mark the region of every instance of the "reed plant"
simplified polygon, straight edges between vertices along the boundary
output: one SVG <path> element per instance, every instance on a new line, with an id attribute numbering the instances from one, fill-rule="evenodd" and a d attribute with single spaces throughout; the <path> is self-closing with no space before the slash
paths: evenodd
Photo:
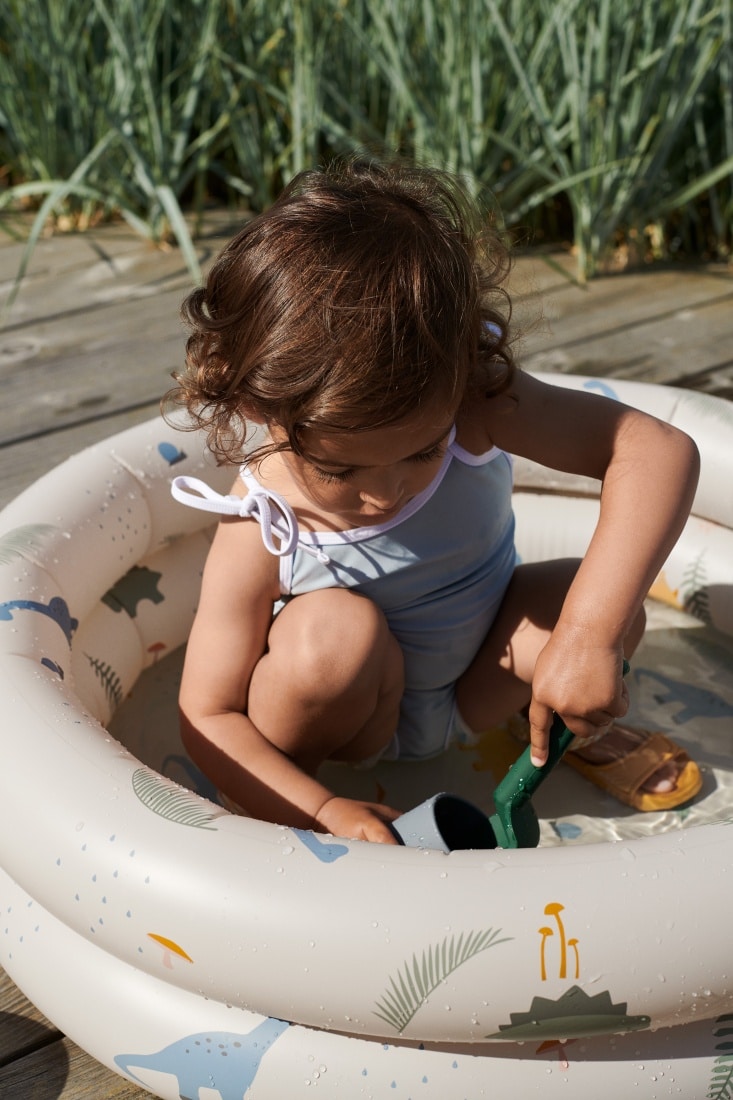
<path id="1" fill-rule="evenodd" d="M 733 54 L 731 0 L 460 0 L 114 0 L 0 0 L 0 227 L 13 231 L 12 211 L 30 205 L 35 213 L 25 259 L 48 221 L 78 229 L 113 213 L 155 241 L 176 239 L 196 280 L 195 217 L 207 202 L 240 202 L 255 210 L 265 207 L 292 173 L 364 148 L 379 157 L 394 152 L 458 172 L 515 234 L 528 225 L 547 232 L 551 210 L 566 210 L 581 279 L 593 274 L 620 240 L 669 255 L 676 247 L 725 259 L 730 253 L 733 219 Z"/>

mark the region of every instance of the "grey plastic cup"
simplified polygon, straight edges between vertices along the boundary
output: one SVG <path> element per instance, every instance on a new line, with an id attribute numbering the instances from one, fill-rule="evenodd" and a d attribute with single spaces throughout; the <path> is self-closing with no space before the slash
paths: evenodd
<path id="1" fill-rule="evenodd" d="M 406 846 L 432 849 L 446 852 L 469 849 L 496 848 L 496 841 L 494 831 L 487 815 L 471 803 L 459 797 L 445 793 L 438 793 L 390 823 L 390 828 L 400 843 Z"/>

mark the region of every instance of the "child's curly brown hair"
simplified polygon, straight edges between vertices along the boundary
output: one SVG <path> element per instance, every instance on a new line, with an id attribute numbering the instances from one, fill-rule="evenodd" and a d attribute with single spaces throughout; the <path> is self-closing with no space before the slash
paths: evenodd
<path id="1" fill-rule="evenodd" d="M 396 424 L 418 408 L 434 401 L 456 409 L 468 395 L 499 393 L 508 386 L 515 368 L 508 336 L 510 304 L 503 286 L 509 267 L 509 254 L 498 235 L 489 230 L 458 180 L 432 169 L 358 161 L 298 174 L 268 210 L 249 221 L 218 257 L 203 287 L 194 290 L 183 303 L 182 315 L 192 330 L 187 342 L 187 367 L 166 399 L 187 408 L 194 426 L 206 429 L 210 449 L 221 462 L 240 462 L 247 456 L 247 421 L 279 426 L 288 436 L 285 445 L 298 453 L 303 430 L 358 432 Z M 257 456 L 277 447 L 259 448 Z"/>

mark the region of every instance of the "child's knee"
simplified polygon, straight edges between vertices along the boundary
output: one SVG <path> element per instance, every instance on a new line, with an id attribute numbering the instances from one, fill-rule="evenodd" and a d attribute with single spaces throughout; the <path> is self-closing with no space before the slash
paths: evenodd
<path id="1" fill-rule="evenodd" d="M 322 694 L 324 687 L 331 693 L 338 695 L 357 685 L 378 691 L 385 676 L 392 672 L 402 677 L 401 653 L 390 632 L 384 615 L 372 601 L 343 589 L 329 589 L 297 597 L 284 608 L 273 624 L 270 634 L 270 654 L 274 655 L 278 650 L 287 658 L 290 684 L 294 686 L 296 682 L 304 693 Z"/>

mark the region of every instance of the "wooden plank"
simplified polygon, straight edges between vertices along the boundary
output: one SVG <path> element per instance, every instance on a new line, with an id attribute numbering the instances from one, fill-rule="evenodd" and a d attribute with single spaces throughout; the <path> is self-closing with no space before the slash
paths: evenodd
<path id="1" fill-rule="evenodd" d="M 108 1070 L 66 1038 L 27 999 L 0 967 L 0 1096 L 9 1100 L 20 1098 L 32 1100 L 139 1100 L 150 1094 Z"/>
<path id="2" fill-rule="evenodd" d="M 49 249 L 56 248 L 52 262 L 24 281 L 4 326 L 4 337 L 23 331 L 40 321 L 62 316 L 84 315 L 124 298 L 150 298 L 163 290 L 178 289 L 182 296 L 194 284 L 179 249 L 158 249 L 139 239 L 124 249 L 107 248 L 107 242 L 92 242 L 96 247 L 82 247 L 78 240 L 63 241 L 64 248 L 60 251 L 55 240 L 48 242 Z M 226 242 L 226 237 L 217 236 L 197 241 L 197 257 L 203 269 L 207 268 Z M 11 291 L 16 269 L 0 251 L 0 298 Z M 35 250 L 43 256 L 46 252 L 45 242 L 41 242 Z"/>
<path id="3" fill-rule="evenodd" d="M 184 358 L 184 333 L 178 317 L 181 294 L 177 289 L 140 302 L 127 299 L 70 321 L 64 317 L 34 325 L 34 344 L 29 355 L 7 365 L 3 372 L 3 401 L 0 410 L 0 444 L 5 445 L 88 419 L 90 412 L 106 415 L 158 399 L 171 384 L 171 371 L 182 366 Z"/>
<path id="4" fill-rule="evenodd" d="M 34 249 L 18 296 L 5 325 L 6 331 L 21 327 L 41 317 L 49 317 L 59 311 L 74 312 L 96 303 L 130 294 L 141 295 L 153 293 L 157 284 L 164 286 L 175 278 L 183 288 L 189 286 L 191 281 L 182 253 L 177 247 L 153 244 L 134 232 L 124 222 L 102 226 L 81 234 L 59 234 L 40 239 Z M 196 234 L 196 249 L 199 262 L 204 269 L 208 267 L 217 253 L 247 219 L 247 214 L 214 209 L 207 213 Z M 0 236 L 0 302 L 13 286 L 25 248 L 24 242 Z M 23 226 L 26 230 L 31 222 L 24 218 Z"/>
<path id="5" fill-rule="evenodd" d="M 634 320 L 617 327 L 537 348 L 525 355 L 524 364 L 528 369 L 631 379 L 674 385 L 693 385 L 714 391 L 732 377 L 731 330 L 733 323 L 733 285 L 730 294 L 702 302 L 673 314 Z M 712 385 L 704 387 L 706 377 Z"/>
<path id="6" fill-rule="evenodd" d="M 568 281 L 564 283 L 545 283 L 531 294 L 542 275 L 540 259 L 529 259 L 512 274 L 510 285 L 513 294 L 531 306 L 522 313 L 533 326 L 532 337 L 541 340 L 546 347 L 562 346 L 608 334 L 622 333 L 650 321 L 673 323 L 692 322 L 697 308 L 720 302 L 733 303 L 733 271 L 728 265 L 706 265 L 690 269 L 656 269 L 599 278 L 581 288 Z"/>
<path id="7" fill-rule="evenodd" d="M 192 284 L 179 251 L 161 252 L 121 232 L 122 252 L 113 250 L 102 260 L 83 238 L 56 238 L 38 243 L 37 254 L 52 256 L 46 268 L 24 287 L 14 310 L 15 321 L 0 332 L 0 383 L 4 395 L 0 411 L 0 446 L 12 444 L 83 422 L 95 415 L 107 416 L 157 401 L 171 384 L 170 372 L 183 364 L 185 333 L 179 318 L 180 303 Z M 198 256 L 205 269 L 228 238 L 228 234 L 214 236 L 198 243 Z M 8 273 L 7 257 L 12 251 L 6 247 L 0 254 L 3 273 Z"/>
<path id="8" fill-rule="evenodd" d="M 112 1072 L 85 1053 L 68 1039 L 62 1038 L 39 1050 L 20 1058 L 0 1069 L 0 1096 L 12 1100 L 81 1100 L 142 1100 L 151 1094 Z"/>
<path id="9" fill-rule="evenodd" d="M 5 971 L 0 968 L 0 1068 L 15 1059 L 50 1043 L 61 1037 L 61 1033 L 33 1006 L 15 985 Z"/>

